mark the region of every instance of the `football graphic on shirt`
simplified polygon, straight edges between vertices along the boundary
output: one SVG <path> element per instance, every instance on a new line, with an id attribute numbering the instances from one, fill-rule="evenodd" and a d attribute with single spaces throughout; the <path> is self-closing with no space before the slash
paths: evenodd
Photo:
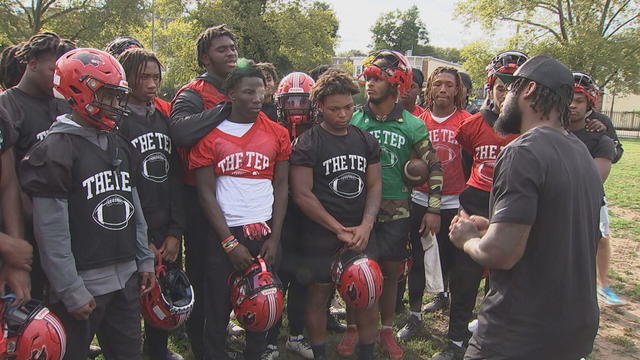
<path id="1" fill-rule="evenodd" d="M 390 168 L 394 166 L 398 163 L 398 159 L 396 154 L 393 151 L 382 145 L 381 146 L 381 167 L 384 168 Z"/>
<path id="2" fill-rule="evenodd" d="M 121 230 L 127 227 L 129 221 L 133 215 L 134 211 L 134 207 L 132 203 L 122 196 L 115 194 L 117 195 L 112 195 L 102 200 L 96 207 L 92 215 L 94 221 L 103 227 L 109 230 Z"/>
<path id="3" fill-rule="evenodd" d="M 478 174 L 480 178 L 486 181 L 491 182 L 493 181 L 494 170 L 496 162 L 495 160 L 489 160 L 481 163 L 478 167 Z"/>
<path id="4" fill-rule="evenodd" d="M 455 150 L 448 146 L 443 144 L 434 144 L 434 147 L 436 151 L 439 160 L 440 160 L 441 164 L 445 164 L 450 162 L 456 159 L 457 157 Z"/>
<path id="5" fill-rule="evenodd" d="M 143 160 L 142 165 L 142 175 L 147 179 L 154 182 L 158 183 L 162 183 L 167 179 L 170 168 L 169 162 L 165 154 L 160 152 L 156 152 L 149 155 Z"/>
<path id="6" fill-rule="evenodd" d="M 350 172 L 345 172 L 333 179 L 329 184 L 329 186 L 333 192 L 337 195 L 341 197 L 350 199 L 358 197 L 364 189 L 365 184 L 361 177 L 357 174 Z"/>

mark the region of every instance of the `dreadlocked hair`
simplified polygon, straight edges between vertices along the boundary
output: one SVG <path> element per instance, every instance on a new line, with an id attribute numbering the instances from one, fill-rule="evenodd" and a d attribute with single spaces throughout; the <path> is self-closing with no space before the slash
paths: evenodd
<path id="1" fill-rule="evenodd" d="M 0 62 L 0 84 L 5 90 L 17 85 L 22 77 L 26 68 L 26 64 L 21 62 L 17 59 L 16 54 L 19 51 L 23 44 L 19 44 L 7 47 L 2 52 Z"/>
<path id="2" fill-rule="evenodd" d="M 569 117 L 569 106 L 571 102 L 573 94 L 573 90 L 572 86 L 564 86 L 556 92 L 547 87 L 536 82 L 536 88 L 533 94 L 532 93 L 533 100 L 530 106 L 534 111 L 541 113 L 541 118 L 548 117 L 551 111 L 555 109 L 560 113 L 560 123 L 564 128 L 568 128 L 570 122 Z M 515 80 L 511 85 L 512 91 L 518 96 L 526 87 L 532 81 L 528 79 L 520 77 Z"/>
<path id="3" fill-rule="evenodd" d="M 221 25 L 213 26 L 209 27 L 200 34 L 197 39 L 197 57 L 198 65 L 202 68 L 204 68 L 204 65 L 201 60 L 201 57 L 208 53 L 209 48 L 210 50 L 212 40 L 220 37 L 227 36 L 235 43 L 236 39 L 235 35 L 226 27 L 226 23 Z"/>
<path id="4" fill-rule="evenodd" d="M 455 79 L 457 92 L 454 98 L 454 106 L 458 109 L 464 109 L 465 99 L 462 97 L 463 91 L 462 87 L 464 86 L 459 71 L 452 67 L 446 67 L 442 66 L 435 69 L 431 74 L 427 82 L 427 86 L 425 92 L 425 105 L 426 109 L 433 110 L 434 104 L 435 103 L 434 98 L 435 93 L 433 84 L 436 80 L 439 75 L 444 73 L 453 75 Z"/>
<path id="5" fill-rule="evenodd" d="M 317 80 L 325 73 L 331 69 L 336 69 L 331 67 L 333 66 L 326 64 L 321 64 L 314 68 L 309 74 L 311 78 L 315 81 L 319 81 Z"/>
<path id="6" fill-rule="evenodd" d="M 275 67 L 272 63 L 262 62 L 261 63 L 257 63 L 256 66 L 266 75 L 270 75 L 275 83 L 277 84 L 278 80 L 278 75 Z"/>
<path id="7" fill-rule="evenodd" d="M 156 63 L 161 71 L 159 79 L 162 80 L 162 64 L 153 52 L 140 48 L 133 48 L 126 50 L 118 56 L 118 60 L 124 69 L 129 86 L 135 89 L 138 85 L 139 79 L 146 69 L 147 63 L 152 62 Z"/>
<path id="8" fill-rule="evenodd" d="M 359 87 L 355 84 L 353 79 L 347 72 L 336 69 L 330 69 L 319 77 L 318 80 L 311 89 L 310 100 L 314 103 L 321 103 L 329 96 L 338 94 L 343 95 L 354 95 L 360 92 Z"/>
<path id="9" fill-rule="evenodd" d="M 240 81 L 244 78 L 256 77 L 261 79 L 265 84 L 266 82 L 262 71 L 252 60 L 246 59 L 239 59 L 236 66 L 227 77 L 224 86 L 227 92 L 228 91 L 236 87 Z"/>
<path id="10" fill-rule="evenodd" d="M 67 39 L 62 39 L 56 34 L 52 32 L 43 32 L 32 36 L 28 41 L 24 43 L 22 47 L 16 52 L 16 56 L 19 62 L 26 63 L 30 60 L 37 58 L 44 54 L 53 54 L 57 58 L 61 56 L 65 53 L 76 48 L 75 42 Z"/>

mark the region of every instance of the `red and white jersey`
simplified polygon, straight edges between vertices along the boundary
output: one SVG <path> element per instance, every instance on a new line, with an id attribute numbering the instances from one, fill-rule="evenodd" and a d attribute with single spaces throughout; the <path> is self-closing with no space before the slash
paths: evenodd
<path id="1" fill-rule="evenodd" d="M 189 157 L 189 168 L 193 169 L 201 167 L 213 166 L 217 177 L 226 176 L 260 179 L 272 179 L 276 162 L 288 159 L 291 152 L 291 145 L 287 130 L 282 126 L 270 120 L 264 113 L 260 112 L 258 117 L 252 127 L 241 138 L 226 133 L 217 128 L 203 138 L 191 149 Z"/>
<path id="2" fill-rule="evenodd" d="M 425 112 L 426 112 L 426 109 L 421 107 L 422 106 L 416 105 L 412 113 L 414 116 L 419 117 Z"/>
<path id="3" fill-rule="evenodd" d="M 466 185 L 488 192 L 492 191 L 493 175 L 497 157 L 504 147 L 519 136 L 514 134 L 503 136 L 499 135 L 484 119 L 481 111 L 465 119 L 457 131 L 456 138 L 460 144 L 463 150 L 473 155 L 473 163 L 470 177 Z"/>
<path id="4" fill-rule="evenodd" d="M 456 132 L 466 118 L 472 115 L 464 110 L 457 110 L 445 120 L 442 122 L 435 121 L 430 111 L 426 110 L 420 117 L 425 123 L 429 132 L 429 139 L 436 151 L 442 167 L 443 175 L 443 184 L 442 195 L 456 195 L 461 193 L 465 187 L 465 179 L 461 154 L 461 147 L 456 138 Z M 424 186 L 417 189 L 418 191 L 428 192 L 428 186 Z"/>

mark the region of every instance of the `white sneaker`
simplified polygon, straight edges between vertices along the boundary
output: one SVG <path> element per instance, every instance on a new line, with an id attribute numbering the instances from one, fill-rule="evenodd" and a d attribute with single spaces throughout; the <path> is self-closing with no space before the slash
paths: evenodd
<path id="1" fill-rule="evenodd" d="M 468 324 L 468 329 L 471 333 L 475 333 L 477 331 L 478 325 L 478 321 L 479 320 L 475 319 Z"/>
<path id="2" fill-rule="evenodd" d="M 313 351 L 310 345 L 302 334 L 298 336 L 289 336 L 286 342 L 286 349 L 295 353 L 301 356 L 305 359 L 314 359 Z"/>
<path id="3" fill-rule="evenodd" d="M 239 335 L 244 334 L 245 330 L 241 327 L 236 324 L 232 321 L 229 321 L 228 325 L 227 326 L 227 333 L 230 335 Z"/>
<path id="4" fill-rule="evenodd" d="M 260 360 L 275 360 L 279 358 L 279 351 L 276 345 L 267 345 L 265 352 L 261 355 Z"/>

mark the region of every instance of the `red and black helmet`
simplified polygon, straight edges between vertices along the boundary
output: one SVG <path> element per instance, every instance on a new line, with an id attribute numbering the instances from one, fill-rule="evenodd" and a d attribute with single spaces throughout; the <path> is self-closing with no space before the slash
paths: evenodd
<path id="1" fill-rule="evenodd" d="M 300 124 L 309 123 L 314 120 L 314 108 L 310 100 L 310 93 L 315 81 L 307 74 L 300 72 L 294 72 L 285 76 L 280 82 L 274 95 L 278 114 L 278 121 L 288 126 L 291 131 L 291 136 L 295 138 L 297 135 L 296 127 Z"/>
<path id="2" fill-rule="evenodd" d="M 496 78 L 501 78 L 505 84 L 511 82 L 513 75 L 518 68 L 528 60 L 528 55 L 523 52 L 512 50 L 499 53 L 486 68 L 488 88 L 491 89 L 493 86 Z"/>
<path id="3" fill-rule="evenodd" d="M 366 78 L 372 76 L 376 77 L 397 86 L 399 96 L 410 91 L 413 80 L 412 67 L 406 57 L 402 54 L 396 51 L 390 50 L 381 50 L 368 57 L 363 63 L 364 69 L 359 78 L 363 77 Z M 382 66 L 374 63 L 381 59 L 386 60 L 386 65 Z"/>
<path id="4" fill-rule="evenodd" d="M 186 322 L 190 315 L 194 305 L 194 291 L 186 274 L 175 264 L 171 263 L 163 264 L 161 258 L 155 268 L 155 274 L 157 278 L 155 286 L 148 292 L 141 297 L 141 311 L 144 318 L 148 323 L 157 328 L 167 330 L 172 330 L 180 326 Z"/>
<path id="5" fill-rule="evenodd" d="M 55 96 L 67 100 L 75 111 L 79 113 L 88 121 L 102 130 L 109 130 L 116 127 L 118 119 L 128 114 L 126 107 L 127 98 L 130 90 L 126 81 L 126 76 L 122 67 L 114 57 L 104 51 L 88 48 L 78 48 L 63 55 L 57 60 L 54 75 L 54 86 L 53 91 Z M 99 90 L 111 92 L 111 96 L 118 100 L 118 106 L 101 102 L 97 95 Z"/>
<path id="6" fill-rule="evenodd" d="M 599 89 L 594 80 L 591 76 L 585 73 L 577 72 L 573 72 L 574 82 L 574 92 L 585 94 L 591 107 L 595 103 L 599 94 Z"/>
<path id="7" fill-rule="evenodd" d="M 121 36 L 114 39 L 108 44 L 107 44 L 103 50 L 116 57 L 123 53 L 125 51 L 129 49 L 136 48 L 144 48 L 141 42 L 135 38 L 128 36 Z"/>
<path id="8" fill-rule="evenodd" d="M 29 360 L 33 359 L 44 360 L 59 360 L 64 357 L 66 345 L 66 332 L 60 320 L 37 300 L 32 300 L 19 307 L 13 307 L 9 304 L 14 300 L 13 295 L 3 297 L 1 306 L 2 310 L 2 322 L 3 335 L 0 344 L 0 359 Z"/>
<path id="9" fill-rule="evenodd" d="M 351 306 L 357 309 L 363 309 L 373 307 L 380 297 L 382 290 L 383 275 L 377 262 L 363 254 L 350 250 L 340 250 L 336 256 L 332 265 L 331 272 L 332 278 L 341 296 L 347 305 Z"/>
<path id="10" fill-rule="evenodd" d="M 256 258 L 255 262 L 243 272 L 232 274 L 229 279 L 229 283 L 231 290 L 231 294 L 230 298 L 232 307 L 236 317 L 242 327 L 248 331 L 259 332 L 267 331 L 279 321 L 282 315 L 284 300 L 281 282 L 277 276 L 271 272 L 267 263 L 261 258 Z"/>

